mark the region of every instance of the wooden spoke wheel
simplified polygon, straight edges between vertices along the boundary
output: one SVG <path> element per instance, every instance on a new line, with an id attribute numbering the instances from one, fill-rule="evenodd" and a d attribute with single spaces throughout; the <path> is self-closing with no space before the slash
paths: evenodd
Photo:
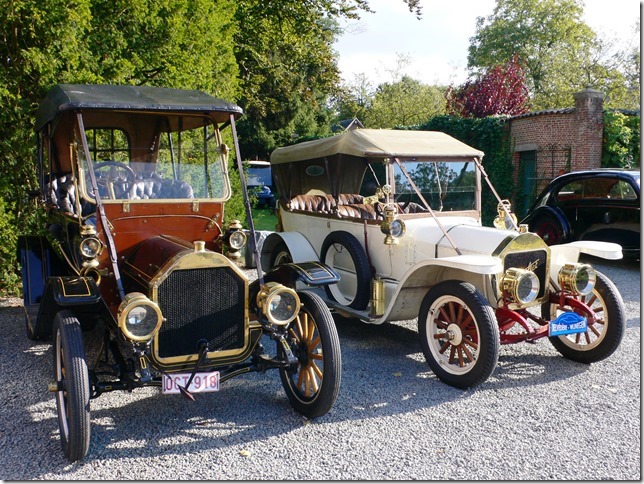
<path id="1" fill-rule="evenodd" d="M 340 386 L 341 374 L 341 366 L 340 345 L 336 329 L 330 312 L 317 295 L 306 291 L 298 292 L 302 305 L 300 312 L 288 329 L 288 340 L 291 350 L 298 360 L 296 368 L 281 369 L 280 373 L 283 385 L 290 402 L 297 411 L 310 418 L 321 416 L 328 412 L 337 398 Z"/>

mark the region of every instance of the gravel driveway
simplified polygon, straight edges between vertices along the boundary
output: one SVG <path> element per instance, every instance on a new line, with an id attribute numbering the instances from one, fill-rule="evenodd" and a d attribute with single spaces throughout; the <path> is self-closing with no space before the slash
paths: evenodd
<path id="1" fill-rule="evenodd" d="M 423 480 L 474 479 L 513 480 L 517 479 L 640 480 L 640 262 L 620 261 L 608 264 L 595 259 L 589 261 L 614 281 L 624 297 L 627 316 L 627 333 L 618 351 L 607 360 L 588 366 L 563 359 L 548 341 L 502 347 L 498 367 L 487 382 L 474 390 L 462 391 L 446 386 L 433 376 L 420 352 L 415 321 L 373 327 L 337 318 L 343 356 L 343 378 L 340 396 L 330 414 L 310 422 L 291 409 L 276 372 L 246 375 L 226 382 L 218 394 L 200 394 L 193 404 L 178 396 L 162 396 L 157 389 L 138 390 L 133 393 L 113 392 L 92 401 L 92 438 L 88 456 L 81 462 L 69 465 L 61 452 L 53 394 L 46 392 L 52 365 L 51 345 L 28 341 L 24 329 L 23 309 L 16 303 L 0 308 L 0 373 L 4 383 L 0 390 L 0 478 L 4 480 L 57 479 L 70 480 L 169 479 L 246 480 L 285 479 L 311 480 L 419 479 Z"/>

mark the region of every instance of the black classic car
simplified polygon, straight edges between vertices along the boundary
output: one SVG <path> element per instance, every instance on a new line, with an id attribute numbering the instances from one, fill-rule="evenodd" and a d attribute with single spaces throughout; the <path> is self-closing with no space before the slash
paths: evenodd
<path id="1" fill-rule="evenodd" d="M 90 441 L 90 401 L 111 391 L 132 391 L 141 387 L 158 387 L 165 399 L 180 394 L 193 401 L 196 393 L 217 391 L 226 380 L 250 371 L 278 370 L 290 405 L 310 419 L 329 412 L 339 393 L 341 370 L 340 346 L 331 314 L 318 296 L 308 290 L 294 290 L 296 281 L 301 288 L 339 281 L 337 273 L 318 262 L 285 265 L 252 278 L 235 263 L 248 237 L 237 219 L 224 224 L 224 207 L 232 192 L 228 174 L 229 140 L 237 148 L 235 121 L 242 113 L 240 107 L 201 92 L 140 86 L 54 85 L 40 105 L 36 119 L 41 202 L 46 214 L 45 235 L 24 235 L 19 240 L 18 254 L 22 267 L 27 336 L 32 339 L 53 339 L 53 379 L 49 387 L 56 400 L 62 447 L 66 457 L 73 462 L 86 456 Z M 250 228 L 250 250 L 256 245 L 249 201 L 238 148 L 236 158 Z M 83 332 L 102 331 L 103 349 L 89 359 Z"/>
<path id="2" fill-rule="evenodd" d="M 624 256 L 640 257 L 640 173 L 636 171 L 629 171 L 614 169 L 603 169 L 572 172 L 560 176 L 551 181 L 535 201 L 522 223 L 528 224 L 531 231 L 537 232 L 549 246 L 578 240 L 589 240 L 613 242 L 621 245 Z"/>

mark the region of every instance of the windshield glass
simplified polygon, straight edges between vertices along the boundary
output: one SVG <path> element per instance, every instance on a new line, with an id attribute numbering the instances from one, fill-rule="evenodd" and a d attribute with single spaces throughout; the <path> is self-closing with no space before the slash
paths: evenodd
<path id="1" fill-rule="evenodd" d="M 184 117 L 161 115 L 138 115 L 123 127 L 86 128 L 84 133 L 94 172 L 99 193 L 102 200 L 134 200 L 203 199 L 224 200 L 229 198 L 230 191 L 226 168 L 228 149 L 221 141 L 220 133 L 208 118 Z M 93 200 L 94 192 L 80 133 L 76 130 L 75 146 L 81 172 L 80 176 L 81 188 L 86 198 Z"/>
<path id="2" fill-rule="evenodd" d="M 407 161 L 403 164 L 409 176 L 422 196 L 433 210 L 444 211 L 453 211 L 472 210 L 476 209 L 476 193 L 477 185 L 476 166 L 474 162 L 429 162 Z M 410 201 L 424 205 L 419 195 L 414 189 L 412 184 L 398 165 L 393 163 L 396 200 L 400 202 Z"/>

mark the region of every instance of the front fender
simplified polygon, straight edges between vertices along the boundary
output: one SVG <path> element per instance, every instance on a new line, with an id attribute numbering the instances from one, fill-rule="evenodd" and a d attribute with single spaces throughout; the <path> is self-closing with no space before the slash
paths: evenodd
<path id="1" fill-rule="evenodd" d="M 336 271 L 324 264 L 314 261 L 307 262 L 282 264 L 263 275 L 264 283 L 275 282 L 291 287 L 295 287 L 298 282 L 310 287 L 316 287 L 339 282 L 340 278 Z M 249 288 L 250 300 L 254 303 L 260 288 L 259 278 L 251 283 Z"/>
<path id="2" fill-rule="evenodd" d="M 35 338 L 45 338 L 50 336 L 52 331 L 53 319 L 58 312 L 64 309 L 71 309 L 81 322 L 84 327 L 90 326 L 84 322 L 105 312 L 98 287 L 94 279 L 90 277 L 64 276 L 51 277 L 47 280 L 39 307 L 38 315 L 33 328 Z"/>
<path id="3" fill-rule="evenodd" d="M 270 234 L 263 243 L 261 254 L 261 262 L 262 268 L 266 271 L 270 271 L 270 260 L 272 252 L 280 243 L 285 243 L 291 255 L 293 262 L 299 262 L 318 261 L 319 257 L 305 236 L 298 232 L 276 232 Z"/>

